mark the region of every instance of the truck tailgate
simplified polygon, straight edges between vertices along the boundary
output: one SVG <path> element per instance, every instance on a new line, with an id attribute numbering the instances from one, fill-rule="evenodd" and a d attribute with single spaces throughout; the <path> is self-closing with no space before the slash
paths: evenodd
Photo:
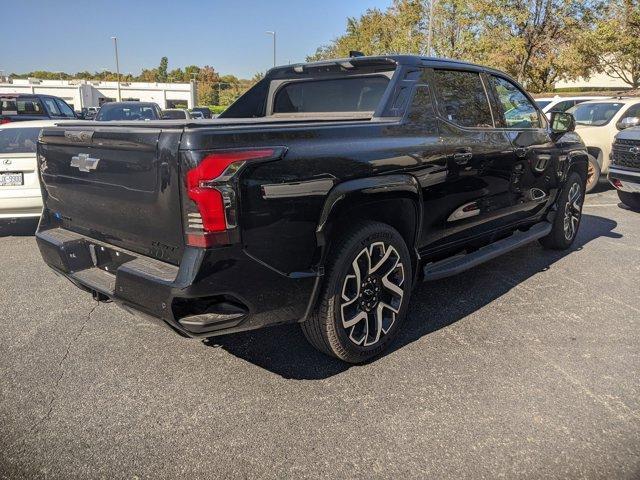
<path id="1" fill-rule="evenodd" d="M 178 170 L 178 150 L 182 129 L 140 128 L 109 126 L 85 126 L 79 127 L 55 127 L 43 129 L 38 146 L 39 162 L 45 208 L 65 228 L 135 252 L 175 264 L 179 263 L 184 247 L 180 200 L 180 190 Z"/>

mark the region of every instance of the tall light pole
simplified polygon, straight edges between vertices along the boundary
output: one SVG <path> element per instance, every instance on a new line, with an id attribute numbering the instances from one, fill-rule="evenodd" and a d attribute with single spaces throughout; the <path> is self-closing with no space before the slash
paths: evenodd
<path id="1" fill-rule="evenodd" d="M 110 38 L 114 41 L 115 57 L 116 64 L 117 82 L 117 101 L 121 101 L 120 77 L 119 64 L 118 50 L 117 41 L 117 37 L 114 36 Z"/>
<path id="2" fill-rule="evenodd" d="M 427 56 L 433 56 L 432 47 L 433 24 L 433 16 L 434 4 L 436 0 L 429 0 L 429 18 L 428 27 L 427 50 Z"/>
<path id="3" fill-rule="evenodd" d="M 267 31 L 266 34 L 271 35 L 272 35 L 273 39 L 273 67 L 276 67 L 276 32 L 274 31 Z"/>

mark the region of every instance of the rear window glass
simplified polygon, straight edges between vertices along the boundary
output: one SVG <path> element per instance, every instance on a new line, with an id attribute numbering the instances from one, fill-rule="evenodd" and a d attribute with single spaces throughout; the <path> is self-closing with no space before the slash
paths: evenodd
<path id="1" fill-rule="evenodd" d="M 44 110 L 40 101 L 36 98 L 24 98 L 18 97 L 16 98 L 0 98 L 0 105 L 1 109 L 0 113 L 6 115 L 44 115 Z"/>
<path id="2" fill-rule="evenodd" d="M 275 97 L 273 113 L 338 112 L 360 112 L 375 111 L 389 82 L 388 78 L 381 76 L 367 77 L 344 78 L 332 80 L 308 81 L 297 82 L 286 85 L 279 90 Z"/>
<path id="3" fill-rule="evenodd" d="M 37 139 L 41 128 L 6 128 L 4 129 L 0 129 L 0 154 L 11 153 L 36 153 Z"/>
<path id="4" fill-rule="evenodd" d="M 165 119 L 186 119 L 186 115 L 185 112 L 177 110 L 170 110 L 168 111 L 163 111 L 162 114 L 162 118 Z"/>
<path id="5" fill-rule="evenodd" d="M 137 105 L 113 105 L 105 104 L 100 110 L 96 117 L 96 120 L 101 121 L 130 120 L 152 120 L 158 118 L 154 111 L 153 107 L 149 106 Z"/>
<path id="6" fill-rule="evenodd" d="M 542 100 L 535 100 L 536 104 L 542 109 L 543 109 L 548 106 L 551 102 L 552 101 Z"/>

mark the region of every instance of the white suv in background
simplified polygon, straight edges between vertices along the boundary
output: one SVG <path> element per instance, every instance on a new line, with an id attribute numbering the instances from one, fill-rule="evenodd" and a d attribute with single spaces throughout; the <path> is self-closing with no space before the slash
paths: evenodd
<path id="1" fill-rule="evenodd" d="M 544 97 L 535 99 L 536 103 L 548 117 L 549 112 L 554 111 L 558 111 L 565 112 L 576 105 L 591 100 L 600 100 L 609 98 L 611 97 L 589 96 L 584 96 L 562 97 L 557 95 L 553 97 Z"/>
<path id="2" fill-rule="evenodd" d="M 589 166 L 586 192 L 590 191 L 598 184 L 601 174 L 606 174 L 609 170 L 611 147 L 615 136 L 620 130 L 634 125 L 634 118 L 640 117 L 640 97 L 620 97 L 616 98 L 593 100 L 581 103 L 567 111 L 575 116 L 576 124 L 576 131 L 580 136 L 587 147 L 589 158 Z"/>
<path id="3" fill-rule="evenodd" d="M 28 217 L 39 217 L 42 209 L 42 200 L 37 169 L 36 152 L 37 140 L 40 130 L 44 127 L 55 125 L 59 121 L 53 120 L 46 120 L 42 121 L 28 121 L 3 124 L 0 128 L 0 219 L 14 219 Z"/>

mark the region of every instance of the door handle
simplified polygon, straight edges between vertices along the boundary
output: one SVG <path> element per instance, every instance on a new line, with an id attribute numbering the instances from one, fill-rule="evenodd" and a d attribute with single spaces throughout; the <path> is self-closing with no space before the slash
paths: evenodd
<path id="1" fill-rule="evenodd" d="M 453 157 L 455 162 L 459 165 L 464 165 L 468 163 L 472 158 L 473 156 L 472 152 L 468 151 L 460 151 L 455 153 L 454 153 Z"/>

